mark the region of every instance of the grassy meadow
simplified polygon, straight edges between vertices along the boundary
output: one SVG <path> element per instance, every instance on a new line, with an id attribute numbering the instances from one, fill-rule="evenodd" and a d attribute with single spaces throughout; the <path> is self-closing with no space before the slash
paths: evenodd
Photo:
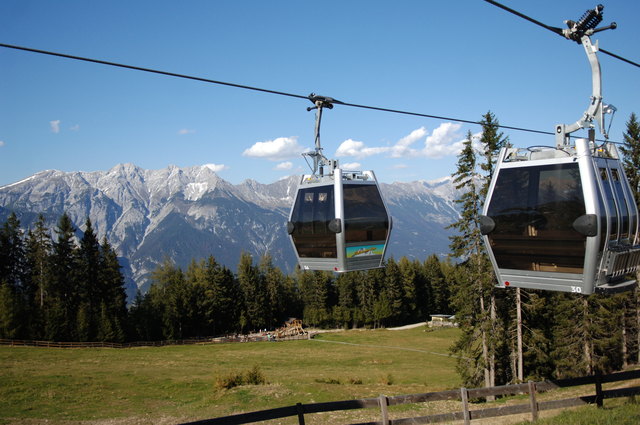
<path id="1" fill-rule="evenodd" d="M 379 330 L 324 333 L 310 340 L 189 346 L 149 347 L 125 349 L 57 349 L 26 347 L 0 347 L 0 424 L 70 423 L 113 424 L 176 423 L 295 404 L 319 402 L 436 391 L 459 387 L 460 383 L 455 371 L 455 359 L 448 356 L 448 348 L 457 336 L 458 329 L 443 329 L 425 332 L 425 327 L 401 331 Z M 233 373 L 243 373 L 258 365 L 267 383 L 263 385 L 244 385 L 228 389 L 221 388 L 216 383 Z M 367 420 L 377 417 L 378 412 L 370 410 L 339 413 L 346 420 Z M 327 417 L 314 420 L 311 414 L 306 423 L 327 423 Z M 298 423 L 284 419 L 281 423 Z"/>
<path id="2" fill-rule="evenodd" d="M 459 388 L 461 383 L 455 371 L 455 359 L 448 356 L 448 348 L 457 337 L 459 329 L 441 329 L 430 331 L 420 328 L 399 331 L 383 330 L 333 332 L 321 334 L 310 340 L 189 346 L 145 347 L 126 349 L 61 349 L 0 346 L 0 424 L 100 425 L 151 424 L 172 424 L 302 403 L 309 403 L 428 392 Z M 640 423 L 640 404 L 630 403 L 625 399 L 606 400 L 604 410 L 589 406 L 564 412 L 541 412 L 541 425 L 569 424 L 630 425 Z M 305 415 L 306 424 L 341 424 L 379 420 L 379 409 L 363 409 L 341 412 Z M 391 418 L 404 418 L 459 410 L 459 401 L 450 401 L 390 407 Z M 226 390 L 219 384 L 229 376 L 247 373 L 257 366 L 266 382 L 261 385 L 240 385 Z M 529 414 L 473 421 L 477 425 L 528 423 Z M 579 389 L 564 389 L 540 395 L 539 399 L 555 399 L 576 396 Z M 529 396 L 524 395 L 500 400 L 495 403 L 526 403 Z M 296 417 L 268 422 L 274 424 L 297 424 Z M 491 407 L 479 405 L 473 408 Z"/>

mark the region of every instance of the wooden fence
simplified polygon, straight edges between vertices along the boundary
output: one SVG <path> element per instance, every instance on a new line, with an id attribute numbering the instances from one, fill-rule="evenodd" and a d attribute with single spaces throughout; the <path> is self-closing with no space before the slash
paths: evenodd
<path id="1" fill-rule="evenodd" d="M 212 337 L 180 340 L 150 341 L 142 341 L 127 343 L 99 342 L 62 342 L 48 341 L 22 340 L 0 339 L 0 345 L 9 346 L 25 346 L 55 348 L 122 348 L 145 347 L 154 347 L 176 345 L 202 345 L 226 343 L 254 342 L 267 341 L 275 341 L 266 335 L 240 335 L 238 336 Z M 303 334 L 305 335 L 290 336 L 277 338 L 276 341 L 307 339 L 313 338 L 313 334 Z"/>
<path id="2" fill-rule="evenodd" d="M 630 380 L 640 378 L 640 370 L 568 379 L 528 383 L 485 388 L 451 390 L 447 391 L 389 397 L 382 395 L 376 398 L 307 404 L 299 403 L 295 405 L 186 423 L 182 425 L 212 425 L 243 424 L 289 417 L 297 417 L 300 425 L 305 425 L 305 415 L 316 413 L 368 408 L 380 409 L 380 421 L 358 423 L 352 425 L 392 425 L 427 424 L 448 421 L 463 421 L 467 425 L 473 420 L 517 414 L 530 413 L 533 421 L 537 420 L 540 411 L 564 408 L 596 403 L 601 408 L 604 399 L 629 396 L 640 394 L 640 386 L 608 390 L 602 390 L 602 384 Z M 445 400 L 460 400 L 461 406 L 459 411 L 412 418 L 396 419 L 389 419 L 388 406 L 439 401 Z M 490 408 L 471 410 L 469 400 L 479 399 L 491 396 L 508 396 L 528 393 L 528 403 Z M 594 384 L 596 394 L 548 401 L 537 401 L 537 394 L 554 389 Z"/>

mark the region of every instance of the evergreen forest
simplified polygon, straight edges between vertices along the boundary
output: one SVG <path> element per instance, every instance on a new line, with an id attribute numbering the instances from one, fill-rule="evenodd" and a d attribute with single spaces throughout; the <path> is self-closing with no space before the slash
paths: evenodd
<path id="1" fill-rule="evenodd" d="M 453 176 L 457 188 L 463 193 L 458 201 L 461 218 L 450 226 L 457 231 L 450 244 L 450 259 L 431 256 L 423 260 L 387 258 L 385 268 L 340 274 L 297 270 L 288 276 L 274 265 L 268 253 L 257 259 L 243 252 L 234 272 L 212 257 L 194 260 L 184 270 L 167 258 L 152 272 L 152 285 L 146 294 L 138 294 L 127 307 L 124 280 L 116 254 L 105 237 L 100 242 L 88 218 L 81 232 L 64 213 L 52 230 L 41 215 L 33 229 L 22 230 L 18 217 L 12 213 L 0 227 L 0 338 L 63 341 L 108 341 L 112 342 L 170 340 L 244 333 L 262 329 L 274 330 L 290 317 L 302 318 L 306 327 L 333 328 L 369 328 L 390 327 L 425 321 L 433 314 L 454 314 L 461 331 L 459 339 L 451 344 L 451 352 L 458 360 L 458 371 L 467 387 L 492 386 L 534 379 L 557 378 L 609 372 L 640 363 L 640 289 L 614 295 L 585 295 L 528 290 L 495 288 L 495 277 L 480 238 L 479 216 L 499 149 L 510 142 L 500 131 L 498 120 L 490 111 L 481 118 L 482 134 L 479 138 L 468 133 Z M 622 148 L 624 167 L 636 196 L 640 200 L 640 126 L 634 113 L 630 115 Z"/>

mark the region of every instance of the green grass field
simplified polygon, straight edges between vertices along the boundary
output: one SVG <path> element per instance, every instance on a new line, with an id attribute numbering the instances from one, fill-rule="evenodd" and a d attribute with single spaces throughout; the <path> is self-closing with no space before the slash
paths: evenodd
<path id="1" fill-rule="evenodd" d="M 459 388 L 460 382 L 455 370 L 455 359 L 448 356 L 448 348 L 458 335 L 458 329 L 441 329 L 429 332 L 421 327 L 409 330 L 350 331 L 322 334 L 311 340 L 190 346 L 149 347 L 125 349 L 58 349 L 23 347 L 0 347 L 0 424 L 103 425 L 148 424 L 171 424 L 303 403 L 310 403 L 428 392 Z M 559 416 L 541 421 L 544 425 L 567 424 L 635 425 L 640 422 L 640 405 L 618 399 L 606 401 L 604 410 L 588 407 L 563 413 Z M 379 409 L 365 409 L 304 416 L 307 424 L 339 424 L 379 420 Z M 459 410 L 459 401 L 395 406 L 391 410 L 392 417 L 411 417 Z M 221 378 L 251 370 L 255 366 L 259 367 L 267 382 L 263 385 L 243 385 L 223 390 L 217 383 Z M 476 424 L 512 424 L 528 418 L 524 416 L 472 422 Z M 271 422 L 275 424 L 297 424 L 295 417 Z M 526 402 L 526 396 L 515 396 L 512 402 Z M 565 389 L 563 396 L 548 394 L 550 398 L 569 397 Z"/>
<path id="2" fill-rule="evenodd" d="M 322 334 L 311 340 L 191 346 L 149 347 L 126 349 L 55 349 L 24 347 L 0 347 L 0 423 L 18 423 L 30 424 L 45 420 L 50 424 L 61 424 L 70 421 L 90 421 L 94 423 L 115 423 L 109 420 L 121 419 L 118 423 L 173 423 L 296 404 L 374 397 L 383 394 L 393 395 L 436 391 L 459 387 L 459 379 L 455 372 L 455 360 L 447 355 L 449 347 L 459 331 L 451 328 L 426 333 L 422 327 L 404 331 L 352 331 Z M 259 366 L 269 384 L 256 386 L 247 385 L 226 390 L 216 387 L 216 380 L 231 373 L 249 371 L 255 364 Z"/>

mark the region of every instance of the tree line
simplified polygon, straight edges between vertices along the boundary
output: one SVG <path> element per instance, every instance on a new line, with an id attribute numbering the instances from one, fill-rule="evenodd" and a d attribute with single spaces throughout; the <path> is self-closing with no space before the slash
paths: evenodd
<path id="1" fill-rule="evenodd" d="M 480 237 L 479 215 L 493 171 L 495 154 L 509 141 L 499 130 L 499 122 L 490 111 L 481 118 L 482 134 L 478 141 L 468 132 L 453 178 L 460 192 L 460 219 L 450 226 L 457 231 L 450 244 L 451 258 L 462 259 L 455 263 L 432 255 L 424 261 L 388 258 L 384 268 L 341 274 L 297 270 L 289 276 L 276 267 L 267 253 L 255 262 L 251 254 L 242 253 L 235 273 L 212 257 L 192 262 L 184 270 L 167 259 L 152 272 L 152 284 L 147 294 L 138 294 L 127 310 L 123 278 L 117 258 L 105 237 L 100 244 L 88 218 L 81 233 L 65 213 L 57 224 L 52 238 L 41 215 L 34 228 L 24 232 L 13 213 L 0 228 L 0 338 L 43 339 L 62 341 L 107 341 L 181 339 L 278 328 L 288 317 L 300 317 L 308 327 L 388 327 L 427 320 L 431 314 L 455 314 L 462 333 L 450 350 L 456 355 L 458 371 L 467 387 L 498 385 L 530 379 L 572 376 L 616 370 L 632 363 L 640 363 L 640 294 L 639 290 L 613 296 L 564 294 L 542 291 L 495 288 L 495 277 Z M 624 135 L 623 162 L 636 199 L 640 201 L 640 126 L 632 113 Z"/>
<path id="2" fill-rule="evenodd" d="M 338 275 L 328 272 L 296 271 L 289 276 L 275 266 L 269 254 L 262 255 L 257 264 L 249 253 L 242 253 L 235 273 L 212 257 L 191 262 L 185 271 L 167 258 L 151 273 L 152 285 L 146 294 L 138 293 L 128 309 L 126 302 L 125 281 L 115 252 L 105 237 L 99 244 L 90 219 L 86 220 L 83 231 L 75 228 L 68 215 L 64 213 L 53 230 L 53 239 L 43 216 L 26 232 L 22 230 L 17 216 L 12 213 L 0 228 L 0 338 L 63 341 L 105 341 L 112 342 L 183 339 L 237 333 L 243 334 L 262 329 L 274 330 L 291 317 L 302 318 L 306 325 L 327 328 L 385 327 L 423 321 L 431 314 L 452 314 L 448 275 L 456 266 L 433 255 L 422 262 L 405 258 L 387 260 L 384 268 Z"/>
<path id="3" fill-rule="evenodd" d="M 103 341 L 122 342 L 126 339 L 127 308 L 123 277 L 116 253 L 105 237 L 99 242 L 90 220 L 86 220 L 84 229 L 78 243 L 77 230 L 68 215 L 62 214 L 54 230 L 56 237 L 52 238 L 44 217 L 40 215 L 33 229 L 24 232 L 16 215 L 12 213 L 0 229 L 0 338 L 27 339 L 61 341 Z"/>
<path id="4" fill-rule="evenodd" d="M 273 265 L 270 255 L 264 255 L 257 264 L 249 253 L 242 253 L 236 275 L 212 257 L 198 262 L 192 261 L 185 271 L 167 259 L 153 272 L 151 289 L 144 295 L 138 294 L 130 310 L 135 337 L 146 340 L 161 339 L 181 339 L 190 337 L 234 333 L 247 333 L 262 329 L 275 330 L 291 317 L 302 318 L 306 326 L 325 328 L 387 327 L 423 321 L 432 314 L 451 313 L 449 286 L 446 275 L 454 266 L 433 255 L 423 262 L 403 258 L 398 261 L 389 258 L 384 268 L 335 275 L 330 272 L 298 270 L 289 276 Z"/>

